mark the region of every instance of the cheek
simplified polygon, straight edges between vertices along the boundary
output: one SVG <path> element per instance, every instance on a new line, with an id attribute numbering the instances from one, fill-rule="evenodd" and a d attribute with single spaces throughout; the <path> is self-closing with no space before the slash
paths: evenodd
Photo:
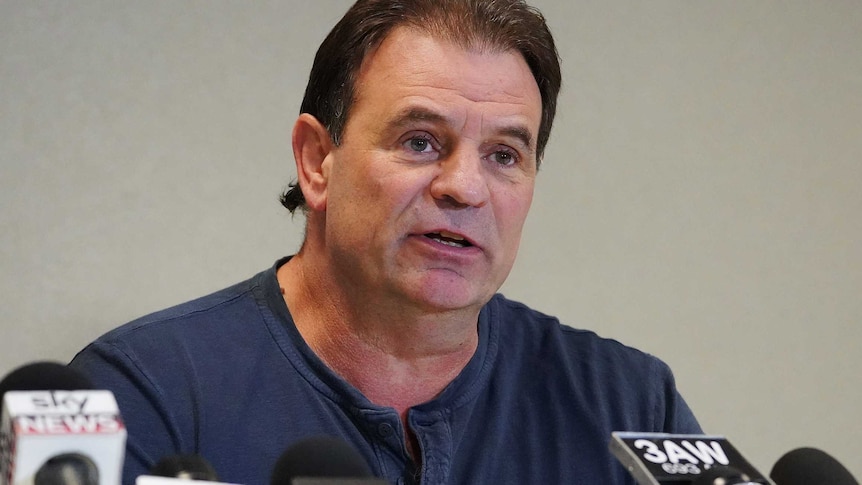
<path id="1" fill-rule="evenodd" d="M 328 212 L 337 211 L 340 226 L 348 225 L 354 229 L 360 229 L 369 237 L 374 238 L 382 234 L 399 231 L 417 216 L 410 210 L 418 205 L 414 202 L 422 196 L 425 184 L 422 170 L 408 169 L 395 163 L 370 157 L 361 160 L 362 164 L 355 166 L 342 166 L 339 171 L 334 172 L 331 196 Z"/>
<path id="2" fill-rule="evenodd" d="M 333 167 L 327 188 L 327 218 L 339 220 L 339 224 L 353 223 L 366 224 L 375 217 L 374 213 L 378 211 L 383 203 L 382 185 L 380 179 L 368 171 L 368 165 L 365 160 L 357 158 L 339 160 L 340 164 Z"/>
<path id="3" fill-rule="evenodd" d="M 507 236 L 519 236 L 521 232 L 532 203 L 533 193 L 533 187 L 531 183 L 528 187 L 524 187 L 518 190 L 510 191 L 504 196 L 496 198 L 495 206 L 497 207 L 497 219 L 501 229 Z M 512 242 L 517 246 L 518 240 L 516 237 Z"/>
<path id="4" fill-rule="evenodd" d="M 406 169 L 396 164 L 382 164 L 381 169 L 368 174 L 373 181 L 369 186 L 372 191 L 371 197 L 375 197 L 388 210 L 398 211 L 407 209 L 416 199 L 421 197 L 428 189 L 428 178 L 423 170 L 415 168 Z"/>

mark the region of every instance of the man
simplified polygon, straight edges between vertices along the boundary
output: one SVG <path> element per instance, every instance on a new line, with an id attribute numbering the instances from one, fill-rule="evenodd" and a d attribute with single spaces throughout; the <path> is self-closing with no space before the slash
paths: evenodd
<path id="1" fill-rule="evenodd" d="M 303 437 L 326 434 L 344 438 L 360 452 L 377 475 L 393 483 L 452 484 L 505 483 L 633 483 L 607 450 L 611 430 L 700 432 L 697 422 L 675 389 L 670 370 L 657 359 L 589 332 L 564 327 L 556 320 L 496 294 L 512 267 L 554 114 L 561 77 L 554 42 L 541 15 L 518 0 L 361 0 L 348 11 L 319 49 L 292 140 L 299 182 L 283 196 L 284 206 L 306 214 L 306 237 L 299 252 L 248 281 L 209 296 L 135 321 L 106 335 L 81 352 L 71 363 L 117 394 L 130 433 L 125 478 L 128 483 L 165 455 L 197 452 L 212 462 L 225 482 L 265 484 L 276 458 L 287 446 Z"/>

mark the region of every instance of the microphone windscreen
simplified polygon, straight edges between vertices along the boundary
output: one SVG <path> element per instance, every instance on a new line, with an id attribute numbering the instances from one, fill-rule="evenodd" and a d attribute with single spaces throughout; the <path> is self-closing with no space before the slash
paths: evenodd
<path id="1" fill-rule="evenodd" d="M 301 440 L 288 448 L 277 461 L 273 471 L 271 485 L 290 485 L 295 478 L 302 477 L 323 477 L 364 478 L 373 476 L 368 465 L 360 454 L 347 443 L 341 439 L 328 436 L 318 436 Z"/>
<path id="2" fill-rule="evenodd" d="M 819 449 L 806 447 L 793 450 L 787 453 L 778 460 L 771 471 L 770 476 L 777 485 L 820 485 L 824 484 L 837 485 L 860 485 L 845 467 L 834 458 Z"/>
<path id="3" fill-rule="evenodd" d="M 217 474 L 211 464 L 201 456 L 196 454 L 187 454 L 183 455 L 175 455 L 163 458 L 152 467 L 150 471 L 151 475 L 163 477 L 210 481 L 217 482 L 218 478 Z"/>
<path id="4" fill-rule="evenodd" d="M 0 399 L 9 391 L 35 391 L 58 390 L 89 390 L 95 388 L 89 379 L 79 372 L 63 364 L 47 361 L 26 364 L 15 369 L 4 377 L 0 384 Z"/>
<path id="5" fill-rule="evenodd" d="M 34 485 L 99 485 L 99 473 L 95 463 L 86 456 L 79 453 L 66 453 L 52 457 L 45 462 L 36 473 L 33 481 Z"/>

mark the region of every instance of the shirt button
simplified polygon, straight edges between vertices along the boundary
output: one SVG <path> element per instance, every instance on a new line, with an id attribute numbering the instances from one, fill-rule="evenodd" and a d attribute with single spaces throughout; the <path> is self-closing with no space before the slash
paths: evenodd
<path id="1" fill-rule="evenodd" d="M 379 435 L 384 438 L 387 438 L 393 435 L 394 431 L 393 427 L 387 423 L 380 423 L 377 430 Z"/>

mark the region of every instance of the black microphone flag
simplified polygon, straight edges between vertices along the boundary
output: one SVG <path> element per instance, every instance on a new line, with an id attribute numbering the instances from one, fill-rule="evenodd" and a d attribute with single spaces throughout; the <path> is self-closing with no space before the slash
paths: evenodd
<path id="1" fill-rule="evenodd" d="M 686 484 L 693 484 L 707 471 L 716 469 L 727 470 L 746 479 L 723 483 L 775 485 L 771 481 L 750 464 L 726 438 L 721 436 L 627 432 L 613 432 L 609 449 L 641 485 Z"/>

